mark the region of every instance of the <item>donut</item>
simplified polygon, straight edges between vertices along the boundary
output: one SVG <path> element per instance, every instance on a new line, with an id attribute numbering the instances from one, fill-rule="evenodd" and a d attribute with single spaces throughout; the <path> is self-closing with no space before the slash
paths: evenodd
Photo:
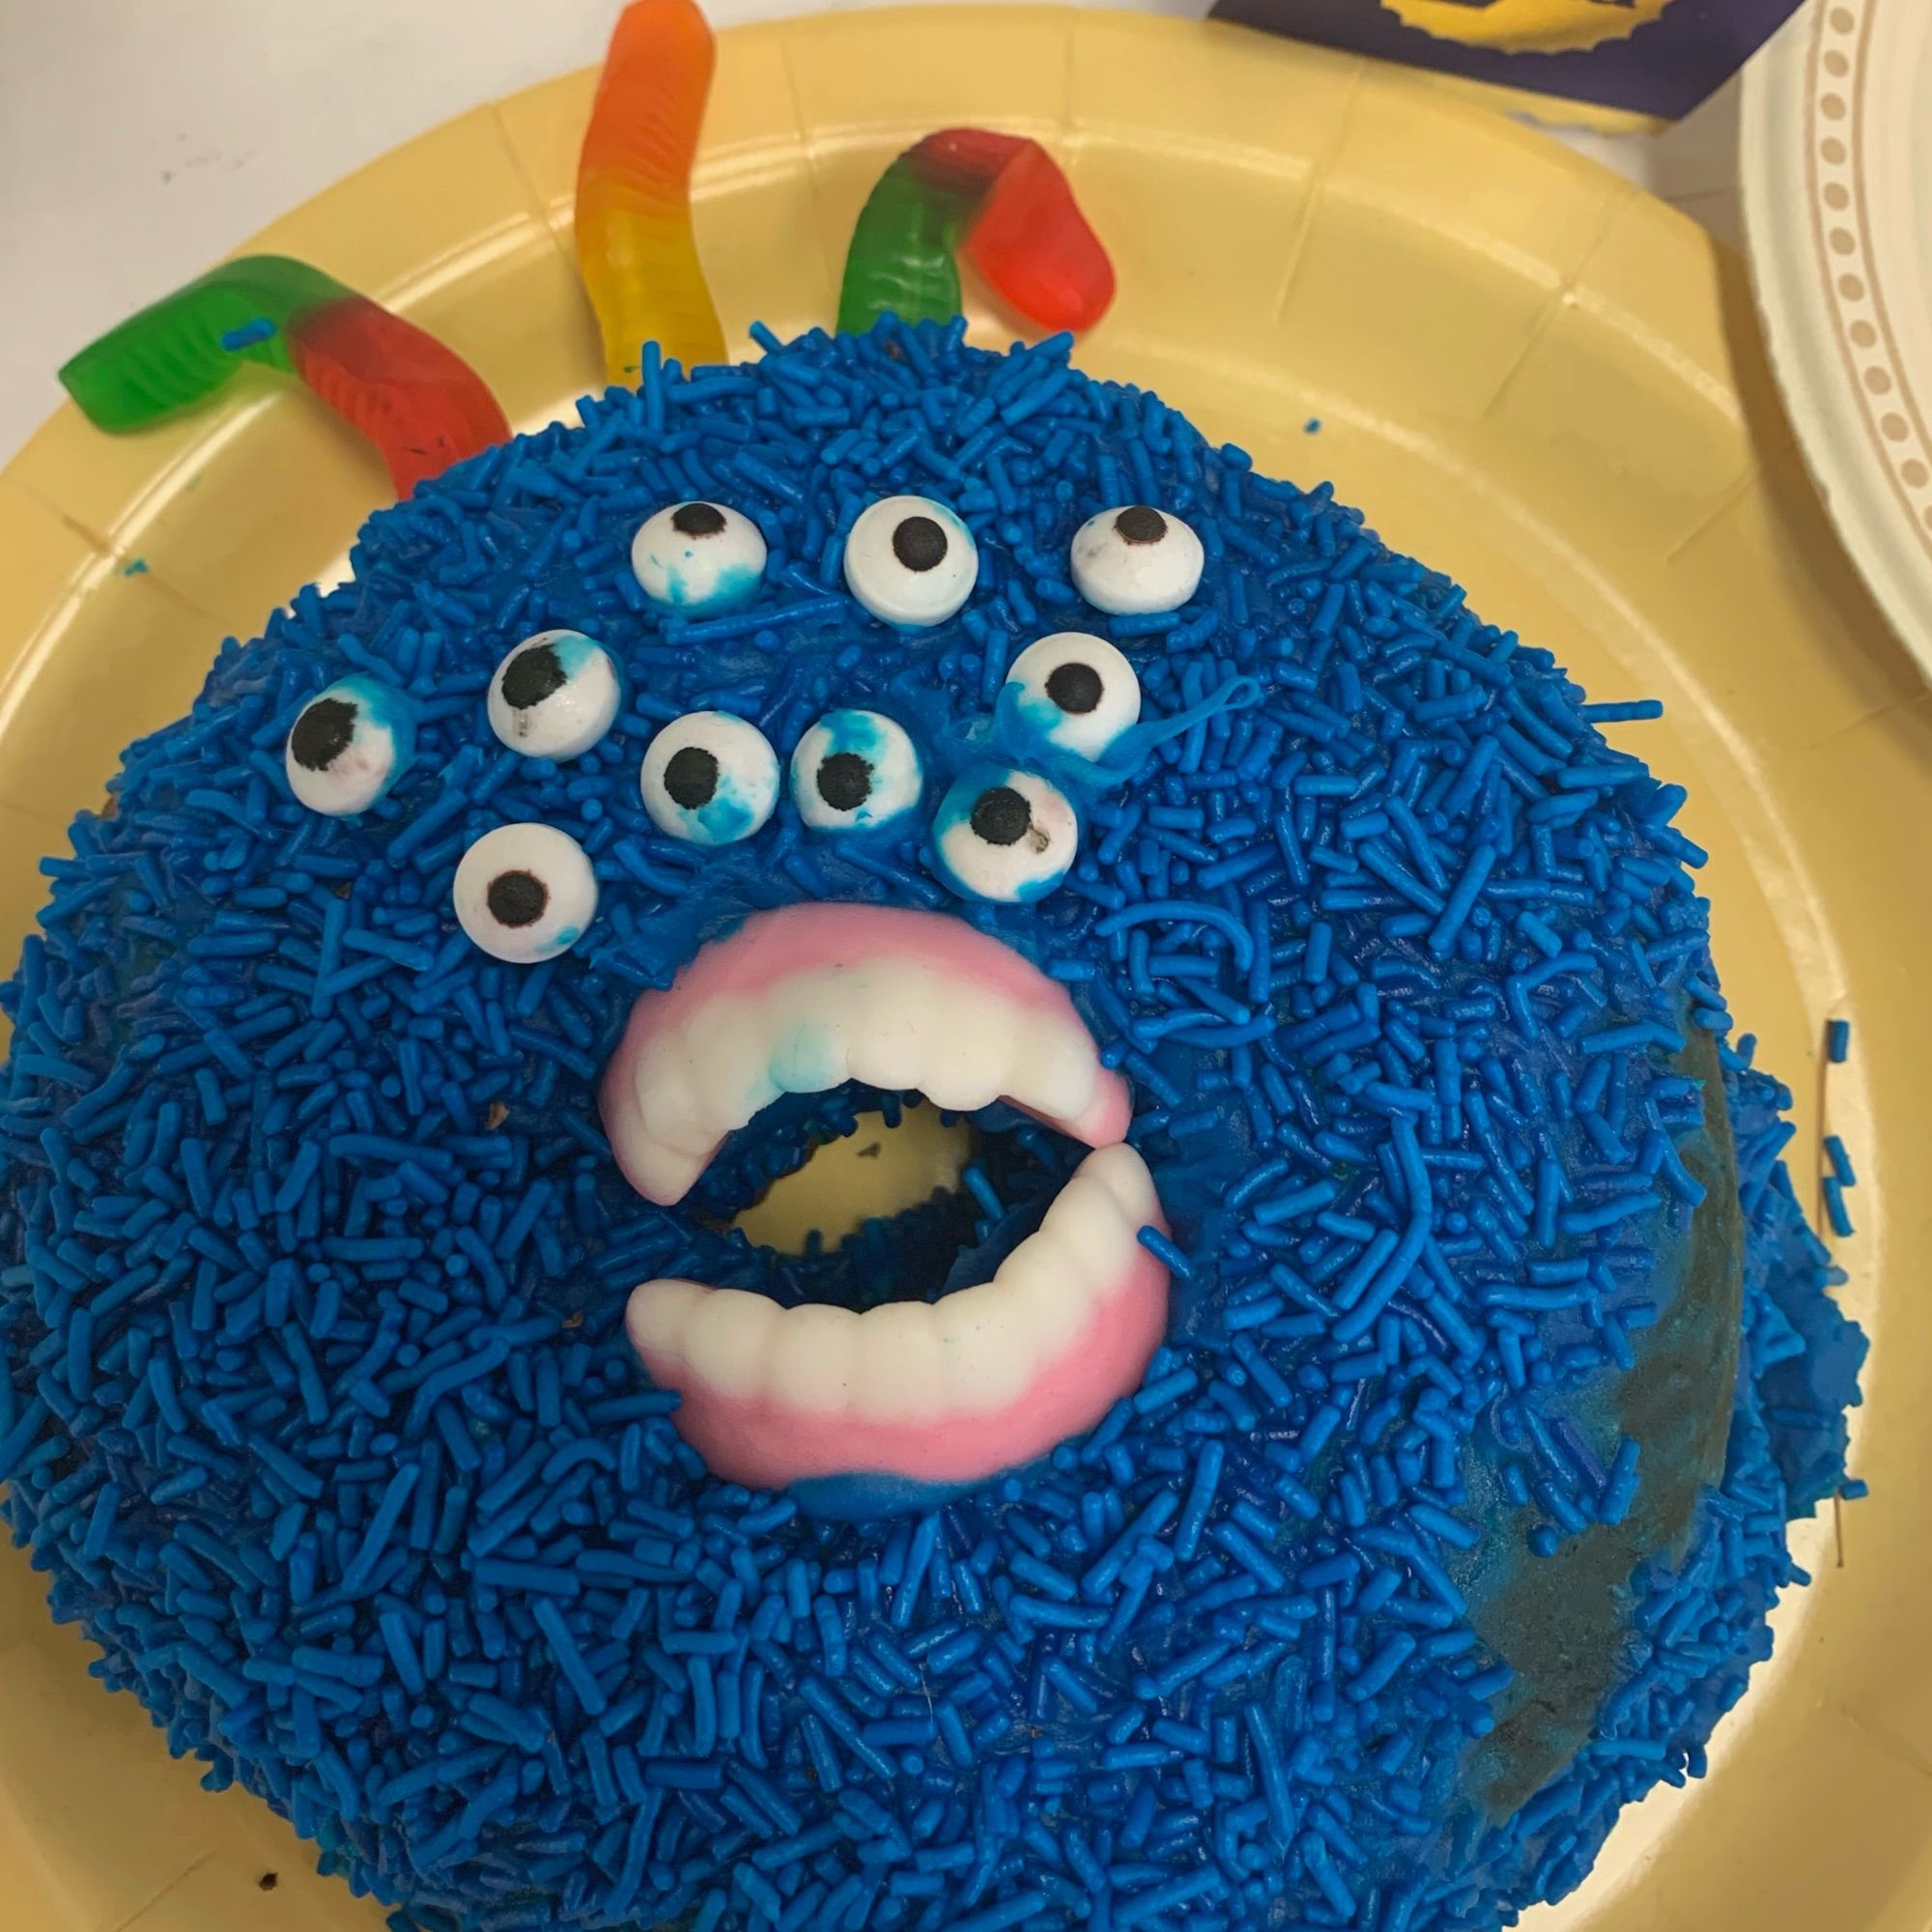
<path id="1" fill-rule="evenodd" d="M 1702 1770 L 1707 1737 L 1771 1646 L 1765 1616 L 1795 1569 L 1785 1524 L 1838 1490 L 1861 1350 L 1780 1160 L 1789 1096 L 1732 1034 L 1674 787 L 1599 728 L 1642 707 L 1591 705 L 1548 652 L 1478 619 L 1450 580 L 1389 549 L 1329 491 L 1268 478 L 1148 392 L 1072 370 L 1064 341 L 989 355 L 952 327 L 886 323 L 683 377 L 646 354 L 641 384 L 463 463 L 368 521 L 340 587 L 301 590 L 254 641 L 224 645 L 189 715 L 129 748 L 104 814 L 82 814 L 4 1002 L 14 1027 L 0 1131 L 0 1456 L 8 1517 L 109 1685 L 139 1696 L 175 1749 L 259 1795 L 411 1932 L 639 1926 L 996 1932 L 1009 1927 L 1487 1928 L 1579 1881 L 1623 1804 Z M 972 1143 L 957 1184 L 791 1253 L 753 1240 L 739 1217 L 833 1145 L 923 1115 Z"/>

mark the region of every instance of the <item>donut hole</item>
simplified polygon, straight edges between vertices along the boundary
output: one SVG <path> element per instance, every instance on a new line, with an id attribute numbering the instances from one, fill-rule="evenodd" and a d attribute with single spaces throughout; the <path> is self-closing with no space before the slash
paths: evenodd
<path id="1" fill-rule="evenodd" d="M 1007 1252 L 1033 1231 L 1086 1150 L 1000 1102 L 968 1117 L 938 1107 L 918 1093 L 889 1094 L 852 1081 L 831 1093 L 782 1097 L 724 1142 L 690 1200 L 695 1219 L 743 1240 L 760 1266 L 757 1276 L 735 1281 L 785 1302 L 813 1301 L 860 1309 L 898 1300 L 925 1300 L 990 1278 Z"/>

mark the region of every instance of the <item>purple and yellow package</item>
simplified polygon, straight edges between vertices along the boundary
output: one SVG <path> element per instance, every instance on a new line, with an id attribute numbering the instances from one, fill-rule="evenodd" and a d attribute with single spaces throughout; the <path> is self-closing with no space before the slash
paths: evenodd
<path id="1" fill-rule="evenodd" d="M 1796 9 L 1797 0 L 1215 0 L 1212 17 L 1470 79 L 1671 120 L 1687 114 L 1728 79 Z"/>

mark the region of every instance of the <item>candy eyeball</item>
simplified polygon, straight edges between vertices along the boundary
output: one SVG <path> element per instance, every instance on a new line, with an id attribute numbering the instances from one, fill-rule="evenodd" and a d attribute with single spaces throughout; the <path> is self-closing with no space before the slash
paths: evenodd
<path id="1" fill-rule="evenodd" d="M 1195 594 L 1204 569 L 1204 549 L 1194 529 L 1173 514 L 1139 503 L 1105 510 L 1083 525 L 1072 539 L 1070 564 L 1074 584 L 1086 602 L 1110 614 L 1164 612 L 1178 609 Z"/>
<path id="2" fill-rule="evenodd" d="M 963 607 L 978 579 L 978 552 L 969 529 L 953 513 L 935 501 L 915 496 L 897 496 L 877 500 L 861 513 L 847 536 L 843 555 L 844 581 L 855 598 L 871 614 L 901 628 L 924 628 L 944 622 Z"/>
<path id="3" fill-rule="evenodd" d="M 1031 902 L 1047 895 L 1065 878 L 1078 851 L 1078 823 L 1070 803 L 1052 783 L 1031 773 L 990 765 L 967 773 L 951 787 L 938 810 L 934 834 L 940 867 L 948 883 L 962 895 L 1008 903 Z"/>
<path id="4" fill-rule="evenodd" d="M 458 922 L 470 941 L 489 955 L 512 964 L 530 964 L 561 954 L 579 941 L 594 918 L 600 894 L 589 860 L 580 843 L 561 830 L 540 822 L 502 825 L 475 839 L 465 852 L 455 873 L 452 896 Z"/>
<path id="5" fill-rule="evenodd" d="M 780 781 L 778 757 L 762 732 L 742 719 L 722 711 L 687 713 L 662 728 L 645 751 L 640 776 L 641 800 L 654 824 L 668 837 L 703 846 L 722 846 L 751 837 L 768 821 L 777 802 Z"/>
<path id="6" fill-rule="evenodd" d="M 489 723 L 497 737 L 508 748 L 528 756 L 566 760 L 581 756 L 604 737 L 614 722 L 622 696 L 615 663 L 601 645 L 578 631 L 561 629 L 542 631 L 523 640 L 501 661 L 491 680 L 487 701 Z"/>
<path id="7" fill-rule="evenodd" d="M 870 830 L 896 818 L 917 803 L 922 789 L 921 762 L 910 737 L 895 721 L 871 711 L 840 710 L 826 715 L 806 731 L 792 754 L 790 768 L 792 798 L 805 823 L 815 831 L 832 832 Z"/>
<path id="8" fill-rule="evenodd" d="M 749 602 L 757 592 L 767 562 L 767 544 L 758 526 L 738 511 L 710 501 L 693 500 L 665 507 L 645 521 L 633 539 L 630 561 L 637 581 L 652 603 L 689 615 L 721 614 Z"/>
<path id="9" fill-rule="evenodd" d="M 1141 692 L 1137 676 L 1127 658 L 1111 642 L 1087 633 L 1065 632 L 1045 636 L 1023 649 L 1009 668 L 1005 684 L 1025 723 L 1054 747 L 1089 758 L 1098 757 L 1140 719 Z"/>
<path id="10" fill-rule="evenodd" d="M 382 798 L 403 775 L 414 755 L 416 705 L 406 695 L 372 677 L 358 674 L 338 681 L 305 705 L 288 734 L 283 767 L 292 792 L 299 804 L 325 816 L 346 816 L 364 811 Z"/>

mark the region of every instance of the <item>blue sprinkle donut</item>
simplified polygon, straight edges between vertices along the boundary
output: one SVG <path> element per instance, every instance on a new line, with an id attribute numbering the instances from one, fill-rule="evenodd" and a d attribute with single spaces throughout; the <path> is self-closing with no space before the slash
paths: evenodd
<path id="1" fill-rule="evenodd" d="M 1549 655 L 1478 620 L 1452 582 L 1388 549 L 1329 493 L 1266 479 L 1148 393 L 1075 374 L 1062 341 L 1000 355 L 895 322 L 680 380 L 673 369 L 463 465 L 369 521 L 343 587 L 302 591 L 255 642 L 225 645 L 191 714 L 129 749 L 107 815 L 83 814 L 4 1002 L 14 1026 L 0 1119 L 0 1469 L 14 1535 L 173 1747 L 263 1797 L 409 1932 L 775 1927 L 784 1932 L 1489 1927 L 1579 1881 L 1624 1803 L 1702 1769 L 1705 1740 L 1768 1648 L 1790 1518 L 1837 1489 L 1861 1352 L 1780 1162 L 1789 1095 L 1732 1038 L 1673 788 L 1622 750 Z M 825 1141 L 933 1105 L 973 1135 L 960 1185 L 789 1254 L 755 1244 L 737 1216 Z"/>

